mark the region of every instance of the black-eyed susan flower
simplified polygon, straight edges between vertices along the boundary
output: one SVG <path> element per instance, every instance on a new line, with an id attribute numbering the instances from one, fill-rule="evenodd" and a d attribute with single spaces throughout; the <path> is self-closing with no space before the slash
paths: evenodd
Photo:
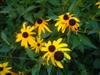
<path id="1" fill-rule="evenodd" d="M 62 33 L 64 33 L 66 28 L 67 28 L 67 25 L 69 18 L 73 16 L 72 14 L 68 13 L 65 14 L 58 16 L 59 17 L 55 20 L 57 21 L 55 25 L 55 26 L 59 27 L 57 29 L 59 32 L 61 29 Z"/>
<path id="2" fill-rule="evenodd" d="M 43 39 L 42 39 L 38 37 L 37 37 L 34 43 L 35 44 L 31 44 L 32 49 L 35 50 L 36 53 L 38 53 L 42 50 L 41 49 L 44 45 Z"/>
<path id="3" fill-rule="evenodd" d="M 7 75 L 5 74 L 11 72 L 10 69 L 11 71 L 12 67 L 8 67 L 8 62 L 7 62 L 0 64 L 0 75 Z"/>
<path id="4" fill-rule="evenodd" d="M 28 43 L 30 45 L 34 43 L 34 38 L 35 37 L 31 36 L 35 34 L 35 32 L 33 32 L 34 28 L 32 25 L 32 27 L 30 26 L 26 26 L 26 25 L 25 21 L 23 24 L 23 28 L 22 28 L 20 33 L 17 34 L 16 38 L 16 42 L 20 42 L 21 40 L 21 46 L 25 47 L 26 48 L 28 47 Z"/>
<path id="5" fill-rule="evenodd" d="M 99 7 L 97 8 L 100 8 L 100 1 L 95 4 Z"/>
<path id="6" fill-rule="evenodd" d="M 74 31 L 78 31 L 79 27 L 79 22 L 80 22 L 78 18 L 74 17 L 70 17 L 68 21 L 67 28 L 70 30 Z M 65 29 L 64 27 L 63 29 Z"/>
<path id="7" fill-rule="evenodd" d="M 62 43 L 62 38 L 59 38 L 58 40 L 54 40 L 52 43 L 51 41 L 48 41 L 48 43 L 46 43 L 44 47 L 42 47 L 42 51 L 44 51 L 46 53 L 43 55 L 43 59 L 45 59 L 47 63 L 48 63 L 49 60 L 51 60 L 52 62 L 56 66 L 55 63 L 56 62 L 57 66 L 59 66 L 60 68 L 64 68 L 61 66 L 61 63 L 57 62 L 57 59 L 53 57 L 56 56 L 55 52 L 60 51 L 64 52 L 64 51 L 71 51 L 69 48 L 67 48 L 68 44 L 65 43 Z M 66 55 L 66 58 L 70 59 L 70 56 L 69 55 L 64 53 L 64 56 L 63 57 Z M 61 57 L 62 58 L 62 57 Z M 60 59 L 59 60 L 60 60 Z M 56 61 L 55 60 L 56 60 Z"/>
<path id="8" fill-rule="evenodd" d="M 39 29 L 38 30 L 39 37 L 43 31 L 44 34 L 46 31 L 51 32 L 51 30 L 46 26 L 48 25 L 47 21 L 42 19 L 43 18 L 39 18 L 35 23 L 35 28 Z"/>
<path id="9" fill-rule="evenodd" d="M 59 32 L 61 30 L 62 33 L 64 33 L 66 29 L 72 30 L 73 31 L 77 31 L 79 27 L 79 22 L 78 18 L 74 17 L 72 17 L 74 16 L 68 13 L 65 14 L 60 16 L 59 16 L 55 25 L 55 26 L 59 27 L 57 29 Z"/>

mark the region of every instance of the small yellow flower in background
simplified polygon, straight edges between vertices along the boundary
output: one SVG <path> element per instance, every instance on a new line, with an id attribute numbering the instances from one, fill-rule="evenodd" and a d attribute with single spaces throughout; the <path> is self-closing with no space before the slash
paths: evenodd
<path id="1" fill-rule="evenodd" d="M 0 75 L 7 75 L 5 74 L 11 72 L 12 67 L 8 67 L 8 62 L 7 62 L 0 64 Z"/>
<path id="2" fill-rule="evenodd" d="M 100 8 L 100 1 L 95 4 L 99 7 L 97 8 Z"/>
<path id="3" fill-rule="evenodd" d="M 31 44 L 32 49 L 35 50 L 36 53 L 38 53 L 42 50 L 41 49 L 44 45 L 43 39 L 37 37 L 34 43 L 35 44 Z"/>
<path id="4" fill-rule="evenodd" d="M 62 38 L 59 38 L 58 40 L 54 40 L 52 43 L 51 41 L 48 41 L 48 43 L 46 43 L 44 47 L 42 47 L 42 51 L 46 53 L 43 55 L 43 59 L 46 60 L 47 63 L 48 64 L 48 61 L 50 61 L 51 60 L 52 63 L 53 63 L 53 65 L 60 67 L 60 68 L 63 68 L 62 64 L 60 63 L 61 61 L 64 58 L 64 56 L 66 57 L 67 59 L 71 59 L 71 57 L 68 54 L 64 53 L 65 51 L 72 51 L 69 48 L 67 48 L 68 44 L 65 43 L 62 43 Z M 64 53 L 64 56 L 60 55 L 60 53 L 56 53 L 60 51 L 61 53 Z M 56 54 L 59 54 L 59 55 Z M 60 55 L 60 56 L 59 55 Z M 61 59 L 60 59 L 61 58 Z"/>
<path id="5" fill-rule="evenodd" d="M 39 29 L 38 30 L 39 37 L 42 33 L 42 32 L 45 33 L 45 31 L 51 32 L 51 30 L 46 26 L 48 25 L 47 21 L 40 18 L 35 22 L 35 28 Z"/>
<path id="6" fill-rule="evenodd" d="M 73 15 L 69 13 L 64 14 L 59 16 L 58 17 L 56 20 L 57 21 L 55 25 L 57 28 L 57 30 L 62 32 L 63 33 L 64 33 L 66 29 L 71 29 L 69 30 L 77 31 L 79 26 L 78 24 L 79 20 L 75 17 L 73 17 Z"/>
<path id="7" fill-rule="evenodd" d="M 20 33 L 17 34 L 16 38 L 16 42 L 20 42 L 21 40 L 21 46 L 25 47 L 26 48 L 27 48 L 29 43 L 29 45 L 33 44 L 35 39 L 32 35 L 36 34 L 35 33 L 34 31 L 33 33 L 34 27 L 32 26 L 33 27 L 29 26 L 26 26 L 26 21 L 25 23 L 24 21 L 23 26 Z"/>

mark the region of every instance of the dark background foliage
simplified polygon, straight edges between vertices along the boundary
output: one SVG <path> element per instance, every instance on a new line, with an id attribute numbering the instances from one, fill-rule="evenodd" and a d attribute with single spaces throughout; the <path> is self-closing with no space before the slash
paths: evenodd
<path id="1" fill-rule="evenodd" d="M 98 0 L 0 0 L 0 62 L 3 62 L 8 61 L 13 67 L 14 71 L 23 71 L 27 73 L 27 75 L 42 75 L 40 74 L 47 75 L 100 75 L 100 11 L 95 4 Z M 80 26 L 78 34 L 72 33 L 72 32 L 69 34 L 66 33 L 62 34 L 57 32 L 55 27 L 54 26 L 55 21 L 50 21 L 50 23 L 49 27 L 52 29 L 53 33 L 49 34 L 47 34 L 43 36 L 45 40 L 52 39 L 50 40 L 55 39 L 59 37 L 61 37 L 63 38 L 65 42 L 67 42 L 72 50 L 71 54 L 72 60 L 67 62 L 66 60 L 64 63 L 64 69 L 60 69 L 53 67 L 47 67 L 42 65 L 42 66 L 34 59 L 38 58 L 39 59 L 38 55 L 37 55 L 30 51 L 30 49 L 26 50 L 24 48 L 20 47 L 20 44 L 17 44 L 15 41 L 16 37 L 15 39 L 16 34 L 19 30 L 21 28 L 23 20 L 24 21 L 26 21 L 31 24 L 34 24 L 35 20 L 39 17 L 41 17 L 45 19 L 49 19 L 50 18 L 53 20 L 59 15 L 66 13 L 66 12 L 70 12 L 80 19 Z"/>

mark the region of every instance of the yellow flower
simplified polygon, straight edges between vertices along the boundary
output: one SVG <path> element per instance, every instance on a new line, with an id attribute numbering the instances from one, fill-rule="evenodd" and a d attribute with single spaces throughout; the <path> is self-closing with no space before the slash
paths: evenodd
<path id="1" fill-rule="evenodd" d="M 60 68 L 63 68 L 62 64 L 60 63 L 59 59 L 60 60 L 59 58 L 62 58 L 63 59 L 64 56 L 68 59 L 71 59 L 71 57 L 68 54 L 64 53 L 65 51 L 72 51 L 69 48 L 67 48 L 68 44 L 65 43 L 61 43 L 62 42 L 62 38 L 59 38 L 57 41 L 55 40 L 52 42 L 51 41 L 48 41 L 48 43 L 47 44 L 46 43 L 44 47 L 42 47 L 42 51 L 44 51 L 46 53 L 43 55 L 43 59 L 45 59 L 48 64 L 48 61 L 50 61 L 51 60 L 52 63 L 53 63 L 53 65 L 60 67 Z M 64 53 L 64 56 L 63 57 L 62 56 L 61 57 L 59 55 L 58 56 L 56 55 L 57 52 L 61 51 L 62 53 Z M 59 58 L 56 58 L 56 56 L 59 57 Z M 57 59 L 58 59 L 58 60 Z"/>
<path id="2" fill-rule="evenodd" d="M 40 18 L 35 22 L 35 28 L 39 29 L 38 30 L 39 37 L 43 31 L 44 34 L 47 29 L 48 32 L 52 32 L 51 31 L 47 26 L 48 25 L 47 21 L 44 20 Z"/>
<path id="3" fill-rule="evenodd" d="M 57 21 L 55 25 L 57 28 L 58 26 L 57 30 L 60 31 L 60 29 L 62 33 L 64 33 L 66 29 L 71 29 L 69 30 L 77 31 L 79 26 L 78 22 L 80 21 L 75 17 L 72 17 L 74 16 L 68 13 L 65 14 L 60 16 L 59 16 L 57 20 L 56 18 Z"/>
<path id="4" fill-rule="evenodd" d="M 36 39 L 35 43 L 31 45 L 32 49 L 35 50 L 36 53 L 38 53 L 42 50 L 41 49 L 44 45 L 43 39 L 39 38 L 36 38 Z"/>
<path id="5" fill-rule="evenodd" d="M 57 21 L 55 25 L 55 26 L 59 27 L 57 29 L 59 32 L 61 29 L 62 33 L 64 33 L 66 28 L 67 28 L 67 25 L 69 18 L 73 16 L 72 14 L 68 13 L 65 14 L 58 16 L 59 17 L 55 20 Z"/>
<path id="6" fill-rule="evenodd" d="M 70 17 L 72 18 L 69 18 L 68 22 L 67 27 L 69 30 L 76 31 L 77 32 L 79 28 L 79 22 L 80 22 L 78 18 L 74 17 Z M 63 29 L 64 29 L 64 28 L 63 27 Z"/>
<path id="7" fill-rule="evenodd" d="M 0 75 L 6 75 L 6 73 L 9 73 L 12 68 L 13 67 L 6 67 L 8 66 L 8 62 L 6 62 L 1 64 L 0 65 Z"/>
<path id="8" fill-rule="evenodd" d="M 33 33 L 34 27 L 28 26 L 26 28 L 26 23 L 24 21 L 23 25 L 23 29 L 22 27 L 21 32 L 17 34 L 16 38 L 16 42 L 20 42 L 21 40 L 21 46 L 24 46 L 26 48 L 28 47 L 28 43 L 30 45 L 34 43 L 34 37 L 32 35 L 36 34 L 35 33 L 34 31 Z"/>
<path id="9" fill-rule="evenodd" d="M 99 7 L 97 8 L 100 8 L 100 1 L 95 4 Z"/>

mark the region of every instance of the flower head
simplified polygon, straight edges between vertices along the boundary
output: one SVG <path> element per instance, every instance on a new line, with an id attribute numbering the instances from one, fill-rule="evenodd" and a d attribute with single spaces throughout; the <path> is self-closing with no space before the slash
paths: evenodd
<path id="1" fill-rule="evenodd" d="M 95 4 L 99 7 L 97 8 L 100 8 L 100 1 Z"/>
<path id="2" fill-rule="evenodd" d="M 34 27 L 28 26 L 26 28 L 26 23 L 24 21 L 23 26 L 23 28 L 22 28 L 20 33 L 17 33 L 16 40 L 16 42 L 20 42 L 21 40 L 21 46 L 23 46 L 27 48 L 29 43 L 29 45 L 30 45 L 34 43 L 34 37 L 32 35 L 36 34 L 35 33 L 34 31 L 33 33 Z"/>
<path id="3" fill-rule="evenodd" d="M 8 67 L 8 62 L 7 62 L 0 64 L 0 75 L 7 75 L 5 74 L 11 72 L 10 69 L 11 71 L 12 67 Z"/>
<path id="4" fill-rule="evenodd" d="M 38 53 L 42 50 L 41 49 L 44 45 L 43 39 L 42 39 L 38 37 L 37 37 L 34 43 L 34 44 L 31 45 L 32 49 L 35 50 L 36 53 Z"/>
<path id="5" fill-rule="evenodd" d="M 51 32 L 51 30 L 46 26 L 48 25 L 47 21 L 44 20 L 40 18 L 35 22 L 35 28 L 39 29 L 38 30 L 39 37 L 43 31 L 44 34 L 45 32 L 46 31 Z"/>
<path id="6" fill-rule="evenodd" d="M 60 29 L 62 33 L 64 33 L 66 29 L 74 30 L 74 31 L 78 30 L 78 24 L 79 20 L 75 17 L 72 17 L 74 16 L 68 13 L 67 13 L 59 16 L 58 16 L 57 20 L 56 18 L 57 21 L 55 25 L 57 28 L 58 26 L 57 30 L 60 31 Z M 72 19 L 72 20 L 71 21 L 71 19 Z M 76 25 L 76 23 L 77 23 L 77 24 Z"/>
<path id="7" fill-rule="evenodd" d="M 80 22 L 78 18 L 74 17 L 71 17 L 68 21 L 67 28 L 70 30 L 74 31 L 78 31 L 79 27 L 79 22 Z"/>
<path id="8" fill-rule="evenodd" d="M 46 43 L 44 47 L 42 47 L 42 51 L 46 52 L 45 53 L 43 57 L 44 60 L 45 58 L 48 64 L 49 59 L 50 60 L 51 60 L 53 64 L 53 65 L 57 66 L 61 68 L 63 68 L 63 67 L 60 62 L 60 60 L 62 60 L 66 54 L 67 56 L 67 58 L 70 59 L 70 56 L 69 55 L 64 53 L 66 51 L 72 51 L 68 48 L 66 47 L 69 46 L 65 43 L 60 43 L 62 42 L 62 38 L 60 38 L 57 40 L 52 41 L 54 42 L 48 41 L 47 45 Z M 65 54 L 60 54 L 63 53 Z M 59 54 L 59 52 L 60 52 L 60 53 Z M 59 56 L 60 55 L 62 56 Z M 59 66 L 59 64 L 60 64 L 60 65 Z"/>

